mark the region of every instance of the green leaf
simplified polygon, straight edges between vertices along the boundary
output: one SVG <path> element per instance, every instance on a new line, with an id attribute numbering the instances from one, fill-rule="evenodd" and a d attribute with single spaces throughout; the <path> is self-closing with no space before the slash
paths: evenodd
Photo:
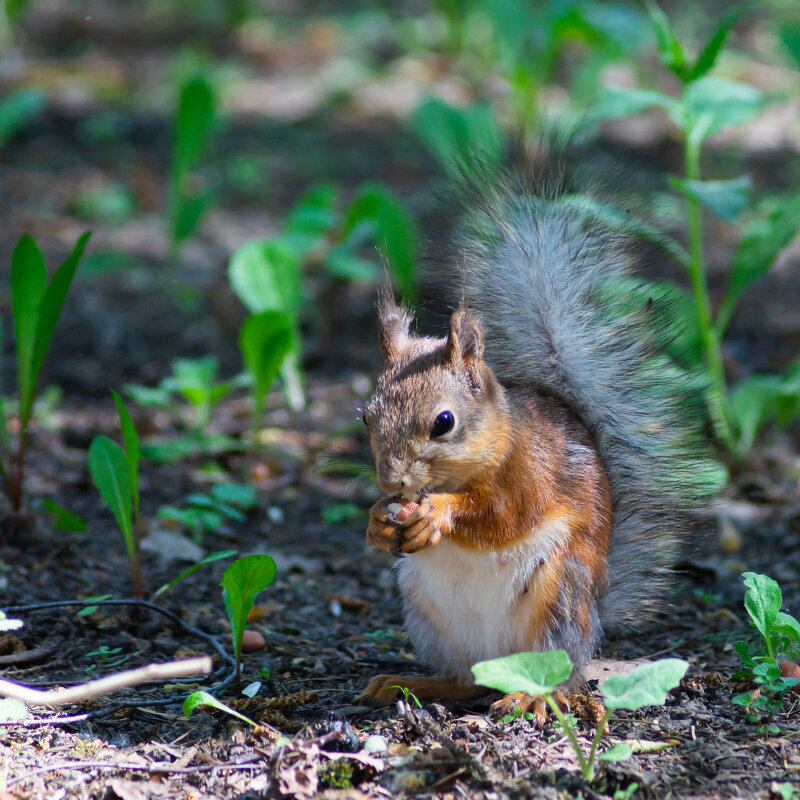
<path id="1" fill-rule="evenodd" d="M 744 457 L 750 450 L 762 425 L 773 418 L 777 411 L 782 382 L 778 375 L 756 375 L 739 381 L 730 393 L 728 407 L 734 422 L 738 439 L 736 447 L 740 457 Z"/>
<path id="2" fill-rule="evenodd" d="M 115 442 L 103 436 L 97 436 L 92 442 L 89 449 L 89 469 L 94 483 L 105 502 L 111 510 L 123 535 L 131 564 L 135 562 L 136 552 L 131 518 L 132 504 L 132 492 L 127 458 L 122 448 Z"/>
<path id="3" fill-rule="evenodd" d="M 87 528 L 86 521 L 77 516 L 65 508 L 59 505 L 52 500 L 48 498 L 42 501 L 43 507 L 50 513 L 53 524 L 57 529 L 67 532 L 85 532 Z"/>
<path id="4" fill-rule="evenodd" d="M 684 91 L 682 101 L 687 123 L 688 135 L 698 143 L 704 138 L 712 136 L 726 128 L 742 124 L 753 118 L 762 108 L 764 100 L 760 92 L 753 87 L 727 79 L 718 77 L 706 76 L 688 85 Z"/>
<path id="5" fill-rule="evenodd" d="M 240 484 L 221 484 L 214 486 L 211 490 L 211 496 L 217 501 L 244 509 L 249 509 L 254 508 L 257 504 L 257 497 L 256 493 L 252 487 Z"/>
<path id="6" fill-rule="evenodd" d="M 680 103 L 673 98 L 658 91 L 634 88 L 614 87 L 606 87 L 600 94 L 587 116 L 587 124 L 596 124 L 604 120 L 635 115 L 654 107 L 660 107 L 666 110 L 677 127 L 683 128 L 683 121 Z"/>
<path id="7" fill-rule="evenodd" d="M 746 287 L 756 279 L 768 271 L 780 252 L 794 239 L 800 229 L 800 192 L 788 198 L 771 198 L 761 206 L 760 213 L 743 225 L 740 239 L 734 255 L 727 292 L 718 316 L 718 330 L 721 337 L 726 329 L 740 296 Z"/>
<path id="8" fill-rule="evenodd" d="M 668 691 L 678 686 L 689 666 L 685 660 L 671 658 L 640 666 L 628 674 L 609 677 L 601 686 L 606 707 L 610 709 L 623 709 L 634 710 L 649 705 L 664 705 Z"/>
<path id="9" fill-rule="evenodd" d="M 76 270 L 91 233 L 86 231 L 79 239 L 67 259 L 61 264 L 41 297 L 35 331 L 35 339 L 31 356 L 31 364 L 29 393 L 20 397 L 21 417 L 26 420 L 30 417 L 35 390 L 48 349 Z"/>
<path id="10" fill-rule="evenodd" d="M 223 575 L 221 583 L 223 600 L 231 626 L 235 656 L 237 661 L 237 673 L 247 615 L 253 606 L 256 596 L 274 581 L 276 574 L 276 566 L 272 557 L 262 554 L 256 554 L 239 559 L 229 566 Z"/>
<path id="11" fill-rule="evenodd" d="M 417 269 L 418 235 L 412 219 L 398 199 L 385 187 L 379 184 L 372 183 L 363 185 L 345 215 L 345 233 L 349 234 L 358 226 L 368 226 L 371 237 L 386 260 L 392 273 L 398 281 L 403 295 L 409 302 L 414 303 L 417 298 Z"/>
<path id="12" fill-rule="evenodd" d="M 25 88 L 9 94 L 0 101 L 0 147 L 25 126 L 28 122 L 41 113 L 46 104 L 46 97 L 39 89 L 31 88 Z"/>
<path id="13" fill-rule="evenodd" d="M 167 592 L 184 579 L 202 567 L 218 561 L 227 559 L 237 555 L 237 550 L 225 550 L 221 551 L 217 551 L 206 556 L 185 570 L 168 583 L 163 585 L 156 591 L 151 599 L 154 601 Z"/>
<path id="14" fill-rule="evenodd" d="M 7 697 L 0 700 L 0 722 L 14 722 L 22 720 L 26 718 L 28 714 L 28 710 L 26 704 L 19 699 Z"/>
<path id="15" fill-rule="evenodd" d="M 723 46 L 731 27 L 746 9 L 754 5 L 753 3 L 743 3 L 724 16 L 706 44 L 688 73 L 686 81 L 690 82 L 699 79 L 712 69 Z"/>
<path id="16" fill-rule="evenodd" d="M 800 67 L 800 21 L 786 23 L 780 27 L 779 32 L 781 41 L 795 62 L 798 67 Z"/>
<path id="17" fill-rule="evenodd" d="M 736 218 L 747 202 L 751 184 L 750 178 L 746 176 L 730 180 L 695 181 L 675 176 L 670 176 L 669 181 L 674 189 L 697 199 L 725 220 L 732 221 Z"/>
<path id="18" fill-rule="evenodd" d="M 505 146 L 505 138 L 489 106 L 483 104 L 456 108 L 436 98 L 429 98 L 418 105 L 413 114 L 412 125 L 414 131 L 444 168 L 458 179 L 463 172 L 470 173 L 475 160 L 475 154 L 492 164 L 498 161 Z"/>
<path id="19" fill-rule="evenodd" d="M 174 241 L 180 243 L 187 239 L 197 227 L 203 214 L 210 204 L 210 197 L 206 194 L 186 195 L 179 192 L 172 213 L 172 235 Z"/>
<path id="20" fill-rule="evenodd" d="M 140 443 L 138 433 L 127 409 L 121 397 L 116 390 L 111 389 L 111 393 L 118 411 L 125 452 L 128 465 L 134 508 L 135 519 L 139 520 L 139 475 Z"/>
<path id="21" fill-rule="evenodd" d="M 744 603 L 750 617 L 769 647 L 770 639 L 782 602 L 782 597 L 779 585 L 767 575 L 748 572 L 743 573 L 744 584 L 748 590 L 745 594 Z"/>
<path id="22" fill-rule="evenodd" d="M 175 125 L 172 177 L 174 185 L 177 189 L 186 175 L 194 169 L 207 141 L 213 123 L 215 111 L 215 97 L 211 86 L 204 77 L 196 77 L 182 84 L 179 95 L 177 115 Z"/>
<path id="23" fill-rule="evenodd" d="M 471 668 L 478 684 L 507 693 L 518 692 L 525 692 L 531 695 L 540 695 L 550 693 L 560 684 L 569 679 L 572 669 L 572 663 L 564 650 L 554 650 L 540 653 L 533 652 L 516 654 L 478 663 Z"/>
<path id="24" fill-rule="evenodd" d="M 800 644 L 800 622 L 792 616 L 783 612 L 777 612 L 773 627 L 773 631 L 788 636 L 796 641 Z"/>
<path id="25" fill-rule="evenodd" d="M 254 727 L 257 727 L 257 723 L 218 700 L 212 695 L 204 691 L 196 691 L 189 695 L 184 702 L 183 707 L 183 713 L 188 719 L 196 708 L 204 706 L 209 706 L 235 717 L 249 724 Z"/>
<path id="26" fill-rule="evenodd" d="M 245 320 L 240 331 L 239 344 L 244 363 L 253 380 L 253 423 L 255 428 L 261 424 L 264 400 L 292 346 L 292 331 L 290 321 L 286 314 L 280 311 L 265 311 L 248 316 Z"/>
<path id="27" fill-rule="evenodd" d="M 678 76 L 682 81 L 686 79 L 686 58 L 683 49 L 667 16 L 653 0 L 645 0 L 645 5 L 650 16 L 654 31 L 656 35 L 661 60 L 665 67 Z"/>
<path id="28" fill-rule="evenodd" d="M 630 746 L 624 742 L 618 742 L 611 746 L 609 749 L 602 753 L 598 754 L 598 759 L 609 762 L 618 762 L 626 760 L 632 756 L 633 752 Z"/>
<path id="29" fill-rule="evenodd" d="M 17 243 L 12 256 L 11 275 L 12 306 L 20 403 L 20 412 L 24 424 L 26 419 L 23 415 L 23 409 L 28 405 L 28 397 L 33 395 L 33 354 L 40 308 L 47 284 L 47 274 L 44 258 L 32 236 L 24 234 Z"/>

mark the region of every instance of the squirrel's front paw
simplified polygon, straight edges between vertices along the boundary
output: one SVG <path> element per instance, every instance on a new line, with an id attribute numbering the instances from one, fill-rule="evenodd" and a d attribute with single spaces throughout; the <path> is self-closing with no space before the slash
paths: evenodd
<path id="1" fill-rule="evenodd" d="M 440 521 L 435 511 L 434 503 L 430 497 L 423 498 L 414 512 L 403 522 L 400 530 L 402 537 L 400 551 L 404 554 L 412 554 L 424 549 L 437 545 L 441 539 L 442 533 Z"/>

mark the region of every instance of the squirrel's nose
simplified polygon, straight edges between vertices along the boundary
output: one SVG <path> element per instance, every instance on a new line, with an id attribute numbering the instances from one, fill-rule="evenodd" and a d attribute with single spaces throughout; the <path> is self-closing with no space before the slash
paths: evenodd
<path id="1" fill-rule="evenodd" d="M 377 480 L 380 490 L 387 494 L 401 494 L 411 486 L 411 480 L 409 476 L 400 472 L 400 465 L 390 462 L 384 462 L 379 465 L 378 470 Z"/>

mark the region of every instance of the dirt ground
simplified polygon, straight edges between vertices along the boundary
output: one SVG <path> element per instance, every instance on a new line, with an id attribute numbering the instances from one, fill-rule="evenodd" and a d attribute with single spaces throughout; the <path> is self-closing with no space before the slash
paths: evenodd
<path id="1" fill-rule="evenodd" d="M 125 3 L 92 4 L 89 15 L 54 0 L 41 4 L 7 66 L 15 81 L 34 74 L 51 88 L 52 104 L 28 129 L 5 145 L 0 163 L 0 270 L 5 278 L 14 243 L 24 231 L 33 233 L 52 262 L 63 257 L 80 231 L 95 227 L 89 258 L 73 286 L 45 368 L 43 385 L 59 386 L 60 395 L 36 414 L 26 489 L 32 503 L 26 516 L 0 519 L 0 609 L 26 623 L 20 631 L 0 637 L 0 677 L 39 688 L 68 686 L 125 669 L 200 653 L 215 655 L 215 676 L 205 681 L 145 685 L 62 709 L 35 708 L 24 722 L 0 722 L 0 798 L 192 798 L 385 798 L 417 795 L 436 798 L 781 797 L 781 784 L 800 784 L 800 694 L 793 694 L 772 720 L 780 732 L 763 735 L 730 698 L 745 687 L 731 677 L 739 666 L 733 643 L 752 636 L 742 602 L 741 571 L 765 572 L 781 583 L 785 608 L 800 616 L 800 428 L 767 435 L 700 526 L 705 532 L 682 564 L 663 619 L 643 632 L 606 638 L 598 658 L 618 660 L 679 656 L 692 663 L 688 676 L 662 707 L 613 714 L 607 741 L 638 740 L 640 752 L 627 761 L 605 765 L 595 785 L 584 783 L 567 739 L 550 721 L 539 731 L 524 719 L 498 723 L 486 715 L 491 700 L 378 709 L 360 704 L 357 696 L 372 674 L 421 671 L 406 640 L 391 558 L 364 545 L 366 510 L 378 494 L 363 466 L 371 462 L 359 412 L 379 363 L 374 321 L 374 287 L 309 279 L 310 313 L 306 332 L 307 409 L 291 413 L 277 391 L 270 396 L 259 446 L 244 452 L 230 447 L 168 463 L 143 462 L 142 510 L 159 542 L 142 554 L 147 595 L 202 555 L 224 549 L 273 555 L 278 578 L 261 596 L 251 628 L 264 636 L 266 647 L 243 658 L 242 686 L 261 684 L 249 699 L 231 683 L 228 631 L 219 585 L 225 562 L 200 569 L 150 607 L 129 602 L 130 580 L 123 542 L 89 478 L 86 451 L 95 434 L 118 437 L 118 421 L 107 390 L 131 382 L 153 385 L 167 374 L 172 358 L 217 354 L 225 378 L 239 369 L 236 335 L 244 313 L 226 283 L 227 258 L 241 241 L 276 231 L 288 208 L 307 187 L 322 178 L 336 180 L 347 194 L 362 180 L 385 180 L 404 199 L 430 241 L 441 240 L 445 224 L 434 195 L 442 180 L 429 156 L 394 121 L 322 105 L 267 122 L 233 116 L 214 144 L 207 169 L 218 185 L 218 201 L 176 265 L 164 263 L 168 246 L 162 210 L 170 142 L 160 89 L 173 39 L 138 25 Z M 800 348 L 799 253 L 794 247 L 775 272 L 758 284 L 733 321 L 726 353 L 732 375 L 780 368 Z M 259 500 L 246 516 L 190 543 L 156 514 L 161 507 L 228 480 L 251 483 Z M 113 182 L 132 185 L 138 212 L 122 224 L 84 219 L 75 199 L 78 189 Z M 264 103 L 286 97 L 290 78 L 306 77 L 319 63 L 295 63 L 289 46 L 264 68 Z M 225 682 L 220 698 L 261 724 L 256 730 L 220 712 L 200 709 L 187 720 L 180 707 L 188 692 Z M 182 413 L 130 406 L 137 426 L 150 443 L 173 439 L 183 431 Z M 215 411 L 210 433 L 240 437 L 249 426 L 246 397 L 234 392 Z M 237 183 L 225 167 L 230 152 L 263 157 L 264 183 Z M 59 532 L 39 501 L 47 496 L 87 521 L 86 532 Z M 749 155 L 764 181 L 782 185 L 784 151 Z M 676 153 L 668 136 L 628 157 L 668 168 Z M 713 284 L 729 256 L 724 239 L 711 248 Z M 11 354 L 10 297 L 1 296 L 5 352 Z M 78 614 L 86 597 L 106 597 L 91 614 Z M 672 269 L 651 253 L 647 267 L 664 276 Z M 221 57 L 234 58 L 237 43 L 214 43 Z M 582 743 L 591 741 L 592 721 L 579 720 Z M 441 321 L 427 295 L 423 304 L 433 322 Z M 72 34 L 88 44 L 82 49 L 66 45 Z M 106 253 L 124 257 L 111 269 Z M 6 358 L 4 387 L 13 385 Z"/>

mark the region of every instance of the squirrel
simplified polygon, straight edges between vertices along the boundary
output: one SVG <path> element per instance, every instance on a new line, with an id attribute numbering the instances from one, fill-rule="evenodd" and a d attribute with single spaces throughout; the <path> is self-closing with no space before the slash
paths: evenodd
<path id="1" fill-rule="evenodd" d="M 463 293 L 442 339 L 412 333 L 413 314 L 395 301 L 389 285 L 379 291 L 379 345 L 385 365 L 363 410 L 380 489 L 386 496 L 371 508 L 366 542 L 399 557 L 396 567 L 408 634 L 418 657 L 439 672 L 437 677 L 379 675 L 370 681 L 361 698 L 386 705 L 404 685 L 420 699 L 476 697 L 489 691 L 475 684 L 470 668 L 477 662 L 519 652 L 565 649 L 575 667 L 568 688 L 575 688 L 604 631 L 626 627 L 654 614 L 666 593 L 672 567 L 692 527 L 690 510 L 706 493 L 700 432 L 691 411 L 689 384 L 660 352 L 650 302 L 633 304 L 633 258 L 625 236 L 608 228 L 596 212 L 598 199 L 574 190 L 563 163 L 543 175 L 508 172 L 473 184 L 457 246 L 453 282 Z M 508 713 L 514 706 L 544 720 L 543 699 L 517 693 L 494 703 L 494 713 Z"/>

